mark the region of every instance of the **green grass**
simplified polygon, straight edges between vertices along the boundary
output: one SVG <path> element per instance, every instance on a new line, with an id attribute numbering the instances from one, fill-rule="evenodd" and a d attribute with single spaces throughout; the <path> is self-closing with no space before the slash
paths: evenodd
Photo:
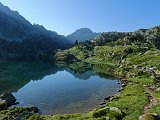
<path id="1" fill-rule="evenodd" d="M 81 60 L 85 60 L 84 59 L 89 57 L 90 55 L 91 57 L 92 52 L 91 51 L 87 49 L 87 47 L 82 45 L 78 45 L 78 46 L 73 47 L 68 50 L 69 52 L 70 53 L 76 57 L 77 58 Z"/>
<path id="2" fill-rule="evenodd" d="M 152 106 L 150 112 L 153 113 L 160 114 L 160 104 Z"/>
<path id="3" fill-rule="evenodd" d="M 154 91 L 153 90 L 152 95 L 154 95 L 157 99 L 158 104 L 151 107 L 151 108 L 150 112 L 153 113 L 160 114 L 160 90 L 156 91 Z"/>
<path id="4" fill-rule="evenodd" d="M 143 107 L 148 101 L 147 95 L 145 94 L 144 93 L 143 85 L 139 83 L 129 83 L 124 90 L 117 99 L 113 100 L 110 104 L 109 102 L 109 106 L 112 106 L 117 107 L 123 111 L 126 115 L 125 114 L 124 120 L 138 120 L 138 117 L 143 114 Z"/>
<path id="5" fill-rule="evenodd" d="M 53 115 L 47 116 L 49 115 L 43 116 L 43 119 L 48 120 L 106 120 L 106 118 L 111 118 L 113 120 L 120 120 L 122 118 L 122 114 L 118 113 L 114 111 L 108 110 L 105 108 L 100 108 L 95 111 L 90 112 L 81 114 L 71 114 L 57 115 Z"/>
<path id="6" fill-rule="evenodd" d="M 128 81 L 137 82 L 144 84 L 154 84 L 155 83 L 154 79 L 150 78 L 127 78 Z"/>
<path id="7" fill-rule="evenodd" d="M 27 119 L 31 116 L 36 114 L 35 113 L 33 109 L 31 108 L 11 108 L 13 109 L 4 110 L 0 111 L 0 119 L 4 118 L 2 119 L 7 120 L 13 120 L 14 118 L 19 116 L 20 117 L 25 118 L 23 119 Z M 29 113 L 31 114 L 28 114 Z"/>
<path id="8" fill-rule="evenodd" d="M 131 57 L 133 58 L 130 58 L 130 60 L 132 64 L 136 64 L 137 65 L 145 62 L 147 64 L 145 65 L 156 66 L 154 67 L 158 66 L 159 67 L 160 66 L 159 61 L 160 63 L 159 55 L 160 57 L 160 51 L 156 49 L 152 49 L 148 51 L 141 55 L 135 55 Z"/>
<path id="9" fill-rule="evenodd" d="M 160 90 L 156 91 L 155 90 L 152 94 L 160 101 Z"/>
<path id="10" fill-rule="evenodd" d="M 28 118 L 23 118 L 23 120 L 45 120 L 45 117 L 43 116 L 41 116 L 37 114 L 35 115 L 33 115 Z"/>
<path id="11" fill-rule="evenodd" d="M 84 60 L 82 61 L 84 61 L 91 64 L 101 64 L 114 66 L 115 64 L 116 63 L 112 63 L 105 59 L 98 58 L 94 56 L 92 57 L 90 57 Z"/>

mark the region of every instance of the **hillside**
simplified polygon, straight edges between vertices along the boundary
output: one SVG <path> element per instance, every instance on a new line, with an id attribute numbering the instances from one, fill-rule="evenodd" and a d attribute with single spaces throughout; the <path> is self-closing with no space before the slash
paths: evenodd
<path id="1" fill-rule="evenodd" d="M 76 31 L 71 34 L 67 36 L 66 37 L 66 38 L 74 43 L 77 39 L 78 42 L 83 42 L 87 40 L 89 40 L 95 37 L 101 33 L 96 33 L 92 32 L 89 28 L 79 28 L 81 29 L 77 29 Z"/>
<path id="2" fill-rule="evenodd" d="M 1 52 L 0 57 L 2 59 L 17 59 L 22 58 L 20 59 L 29 58 L 34 59 L 34 56 L 36 56 L 39 54 L 43 54 L 43 53 L 48 51 L 49 50 L 54 50 L 59 48 L 62 49 L 69 47 L 72 44 L 63 36 L 59 35 L 55 32 L 46 30 L 43 26 L 37 25 L 35 24 L 33 25 L 23 17 L 16 11 L 13 11 L 9 8 L 0 3 L 0 29 L 0 41 L 1 43 L 0 48 Z"/>
<path id="3" fill-rule="evenodd" d="M 120 32 L 107 32 L 102 34 L 92 39 L 91 41 L 87 41 L 83 43 L 80 43 L 77 45 L 67 50 L 59 51 L 55 54 L 55 61 L 57 58 L 58 60 L 65 60 L 65 59 L 63 59 L 63 56 L 72 55 L 77 59 L 91 64 L 107 64 L 107 63 L 114 66 L 121 66 L 120 68 L 124 70 L 124 66 L 122 67 L 123 64 L 125 65 L 126 61 L 128 62 L 127 65 L 128 67 L 131 67 L 130 62 L 133 62 L 131 60 L 135 58 L 143 59 L 143 60 L 140 60 L 142 68 L 142 63 L 145 62 L 145 64 L 147 64 L 147 60 L 150 60 L 146 58 L 143 59 L 143 56 L 149 57 L 149 55 L 153 56 L 152 59 L 150 59 L 151 61 L 153 58 L 155 58 L 154 60 L 158 60 L 159 49 L 160 49 L 160 27 L 158 26 L 149 29 L 141 29 L 134 32 L 120 33 Z M 157 68 L 158 70 L 159 68 L 157 67 L 159 65 L 157 64 L 158 61 L 156 62 L 151 63 L 154 64 L 154 69 Z M 138 63 L 134 63 L 137 67 Z M 157 65 L 156 67 L 154 63 L 156 63 Z M 124 71 L 122 73 L 124 74 L 125 72 Z M 120 74 L 118 73 L 118 77 Z M 61 59 L 58 59 L 59 58 L 61 57 Z M 119 67 L 117 67 L 117 70 Z M 123 77 L 126 77 L 126 76 L 123 76 Z M 132 74 L 134 73 L 132 72 Z M 157 56 L 157 59 L 156 56 Z"/>
<path id="4" fill-rule="evenodd" d="M 148 29 L 141 29 L 134 32 L 128 32 L 124 33 L 118 32 L 105 32 L 89 41 L 84 43 L 80 43 L 69 49 L 62 51 L 58 51 L 55 56 L 55 60 L 62 61 L 66 61 L 69 67 L 76 70 L 82 68 L 82 63 L 87 63 L 92 65 L 93 69 L 96 73 L 115 77 L 121 80 L 122 86 L 126 87 L 121 87 L 119 91 L 121 92 L 119 96 L 117 96 L 106 104 L 105 106 L 97 110 L 93 111 L 93 113 L 81 114 L 77 119 L 85 118 L 86 116 L 91 119 L 95 119 L 93 115 L 96 111 L 98 115 L 96 119 L 102 119 L 106 117 L 117 120 L 121 119 L 126 120 L 138 120 L 140 116 L 140 118 L 144 118 L 150 120 L 157 120 L 156 115 L 160 115 L 160 95 L 159 97 L 160 92 L 159 88 L 160 88 L 160 33 L 160 27 L 159 26 Z M 107 112 L 103 114 L 105 107 L 113 107 L 119 108 L 124 114 L 122 118 L 115 115 L 108 115 Z M 66 56 L 72 56 L 72 55 L 76 58 L 72 59 Z M 124 81 L 127 82 L 127 86 L 125 86 Z M 151 114 L 155 112 L 155 115 Z M 76 67 L 81 66 L 78 68 Z"/>

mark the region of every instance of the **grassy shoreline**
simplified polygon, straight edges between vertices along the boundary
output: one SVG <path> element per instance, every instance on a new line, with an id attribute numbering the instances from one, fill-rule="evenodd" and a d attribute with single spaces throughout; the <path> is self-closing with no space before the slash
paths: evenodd
<path id="1" fill-rule="evenodd" d="M 93 48 L 92 49 L 92 50 L 87 49 L 87 46 L 79 44 L 78 46 L 75 46 L 70 49 L 62 51 L 56 52 L 58 53 L 54 56 L 57 57 L 61 56 L 61 58 L 66 55 L 70 54 L 74 56 L 79 60 L 83 62 L 85 62 L 89 64 L 92 64 L 93 71 L 99 74 L 113 75 L 117 77 L 126 79 L 128 80 L 128 84 L 120 94 L 117 98 L 117 96 L 112 99 L 106 106 L 115 107 L 119 109 L 120 109 L 123 114 L 122 118 L 121 119 L 126 120 L 138 120 L 140 116 L 144 114 L 144 109 L 146 105 L 150 103 L 150 99 L 149 98 L 150 94 L 145 91 L 145 90 L 146 85 L 150 90 L 152 85 L 153 88 L 153 93 L 152 95 L 158 99 L 157 105 L 149 106 L 152 107 L 147 109 L 149 109 L 147 114 L 153 113 L 158 114 L 160 114 L 159 107 L 160 109 L 160 104 L 159 100 L 160 98 L 159 94 L 159 90 L 157 91 L 155 90 L 159 88 L 158 82 L 159 84 L 160 74 L 160 61 L 159 57 L 160 55 L 160 51 L 154 47 L 152 48 L 141 47 L 136 45 L 116 46 L 111 47 L 106 45 L 107 46 L 97 46 Z M 72 67 L 72 69 L 76 70 L 80 68 L 83 68 L 83 64 L 80 62 L 74 62 L 68 65 Z M 109 115 L 106 114 L 96 119 L 107 119 L 105 118 Z M 113 119 L 117 120 L 121 118 L 117 118 L 114 116 L 109 116 L 112 119 Z M 90 115 L 90 117 L 84 119 L 93 119 L 92 115 Z M 79 117 L 77 117 L 77 119 L 82 119 Z M 102 109 L 104 108 L 99 108 Z M 63 118 L 66 119 L 68 118 Z"/>

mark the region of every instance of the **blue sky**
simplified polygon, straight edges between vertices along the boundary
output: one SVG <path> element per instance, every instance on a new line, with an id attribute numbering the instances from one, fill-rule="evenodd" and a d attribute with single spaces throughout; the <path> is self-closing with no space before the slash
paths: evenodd
<path id="1" fill-rule="evenodd" d="M 90 28 L 96 32 L 119 31 L 133 31 L 140 28 L 147 28 L 155 26 L 160 24 L 160 0 L 0 0 L 4 5 L 9 6 L 13 10 L 17 11 L 28 20 L 32 23 L 42 24 L 45 28 L 58 32 L 60 34 L 66 35 L 71 33 L 79 28 L 86 27 Z"/>

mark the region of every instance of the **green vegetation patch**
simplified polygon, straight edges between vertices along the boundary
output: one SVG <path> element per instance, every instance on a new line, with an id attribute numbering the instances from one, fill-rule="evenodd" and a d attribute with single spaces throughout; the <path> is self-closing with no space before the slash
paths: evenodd
<path id="1" fill-rule="evenodd" d="M 33 108 L 11 108 L 13 109 L 4 110 L 0 111 L 0 120 L 12 120 L 16 119 L 14 120 L 19 119 L 24 119 L 24 120 L 29 118 L 30 116 L 34 115 L 39 111 L 37 109 Z"/>
<path id="2" fill-rule="evenodd" d="M 154 95 L 156 97 L 157 101 L 157 105 L 153 105 L 150 110 L 151 114 L 152 113 L 160 114 L 160 90 L 158 88 L 156 91 L 155 89 L 152 93 L 152 95 Z"/>
<path id="3" fill-rule="evenodd" d="M 145 77 L 143 78 L 127 78 L 128 81 L 136 82 L 144 84 L 154 84 L 155 83 L 154 79 Z"/>
<path id="4" fill-rule="evenodd" d="M 150 112 L 153 113 L 160 114 L 160 104 L 156 105 L 155 105 L 151 107 Z"/>
<path id="5" fill-rule="evenodd" d="M 143 85 L 139 83 L 137 83 L 129 82 L 125 89 L 124 90 L 117 99 L 115 99 L 109 103 L 109 107 L 110 106 L 116 107 L 123 111 L 125 115 L 124 120 L 137 120 L 139 116 L 143 114 L 143 108 L 148 101 L 148 96 L 145 94 L 144 93 Z"/>

